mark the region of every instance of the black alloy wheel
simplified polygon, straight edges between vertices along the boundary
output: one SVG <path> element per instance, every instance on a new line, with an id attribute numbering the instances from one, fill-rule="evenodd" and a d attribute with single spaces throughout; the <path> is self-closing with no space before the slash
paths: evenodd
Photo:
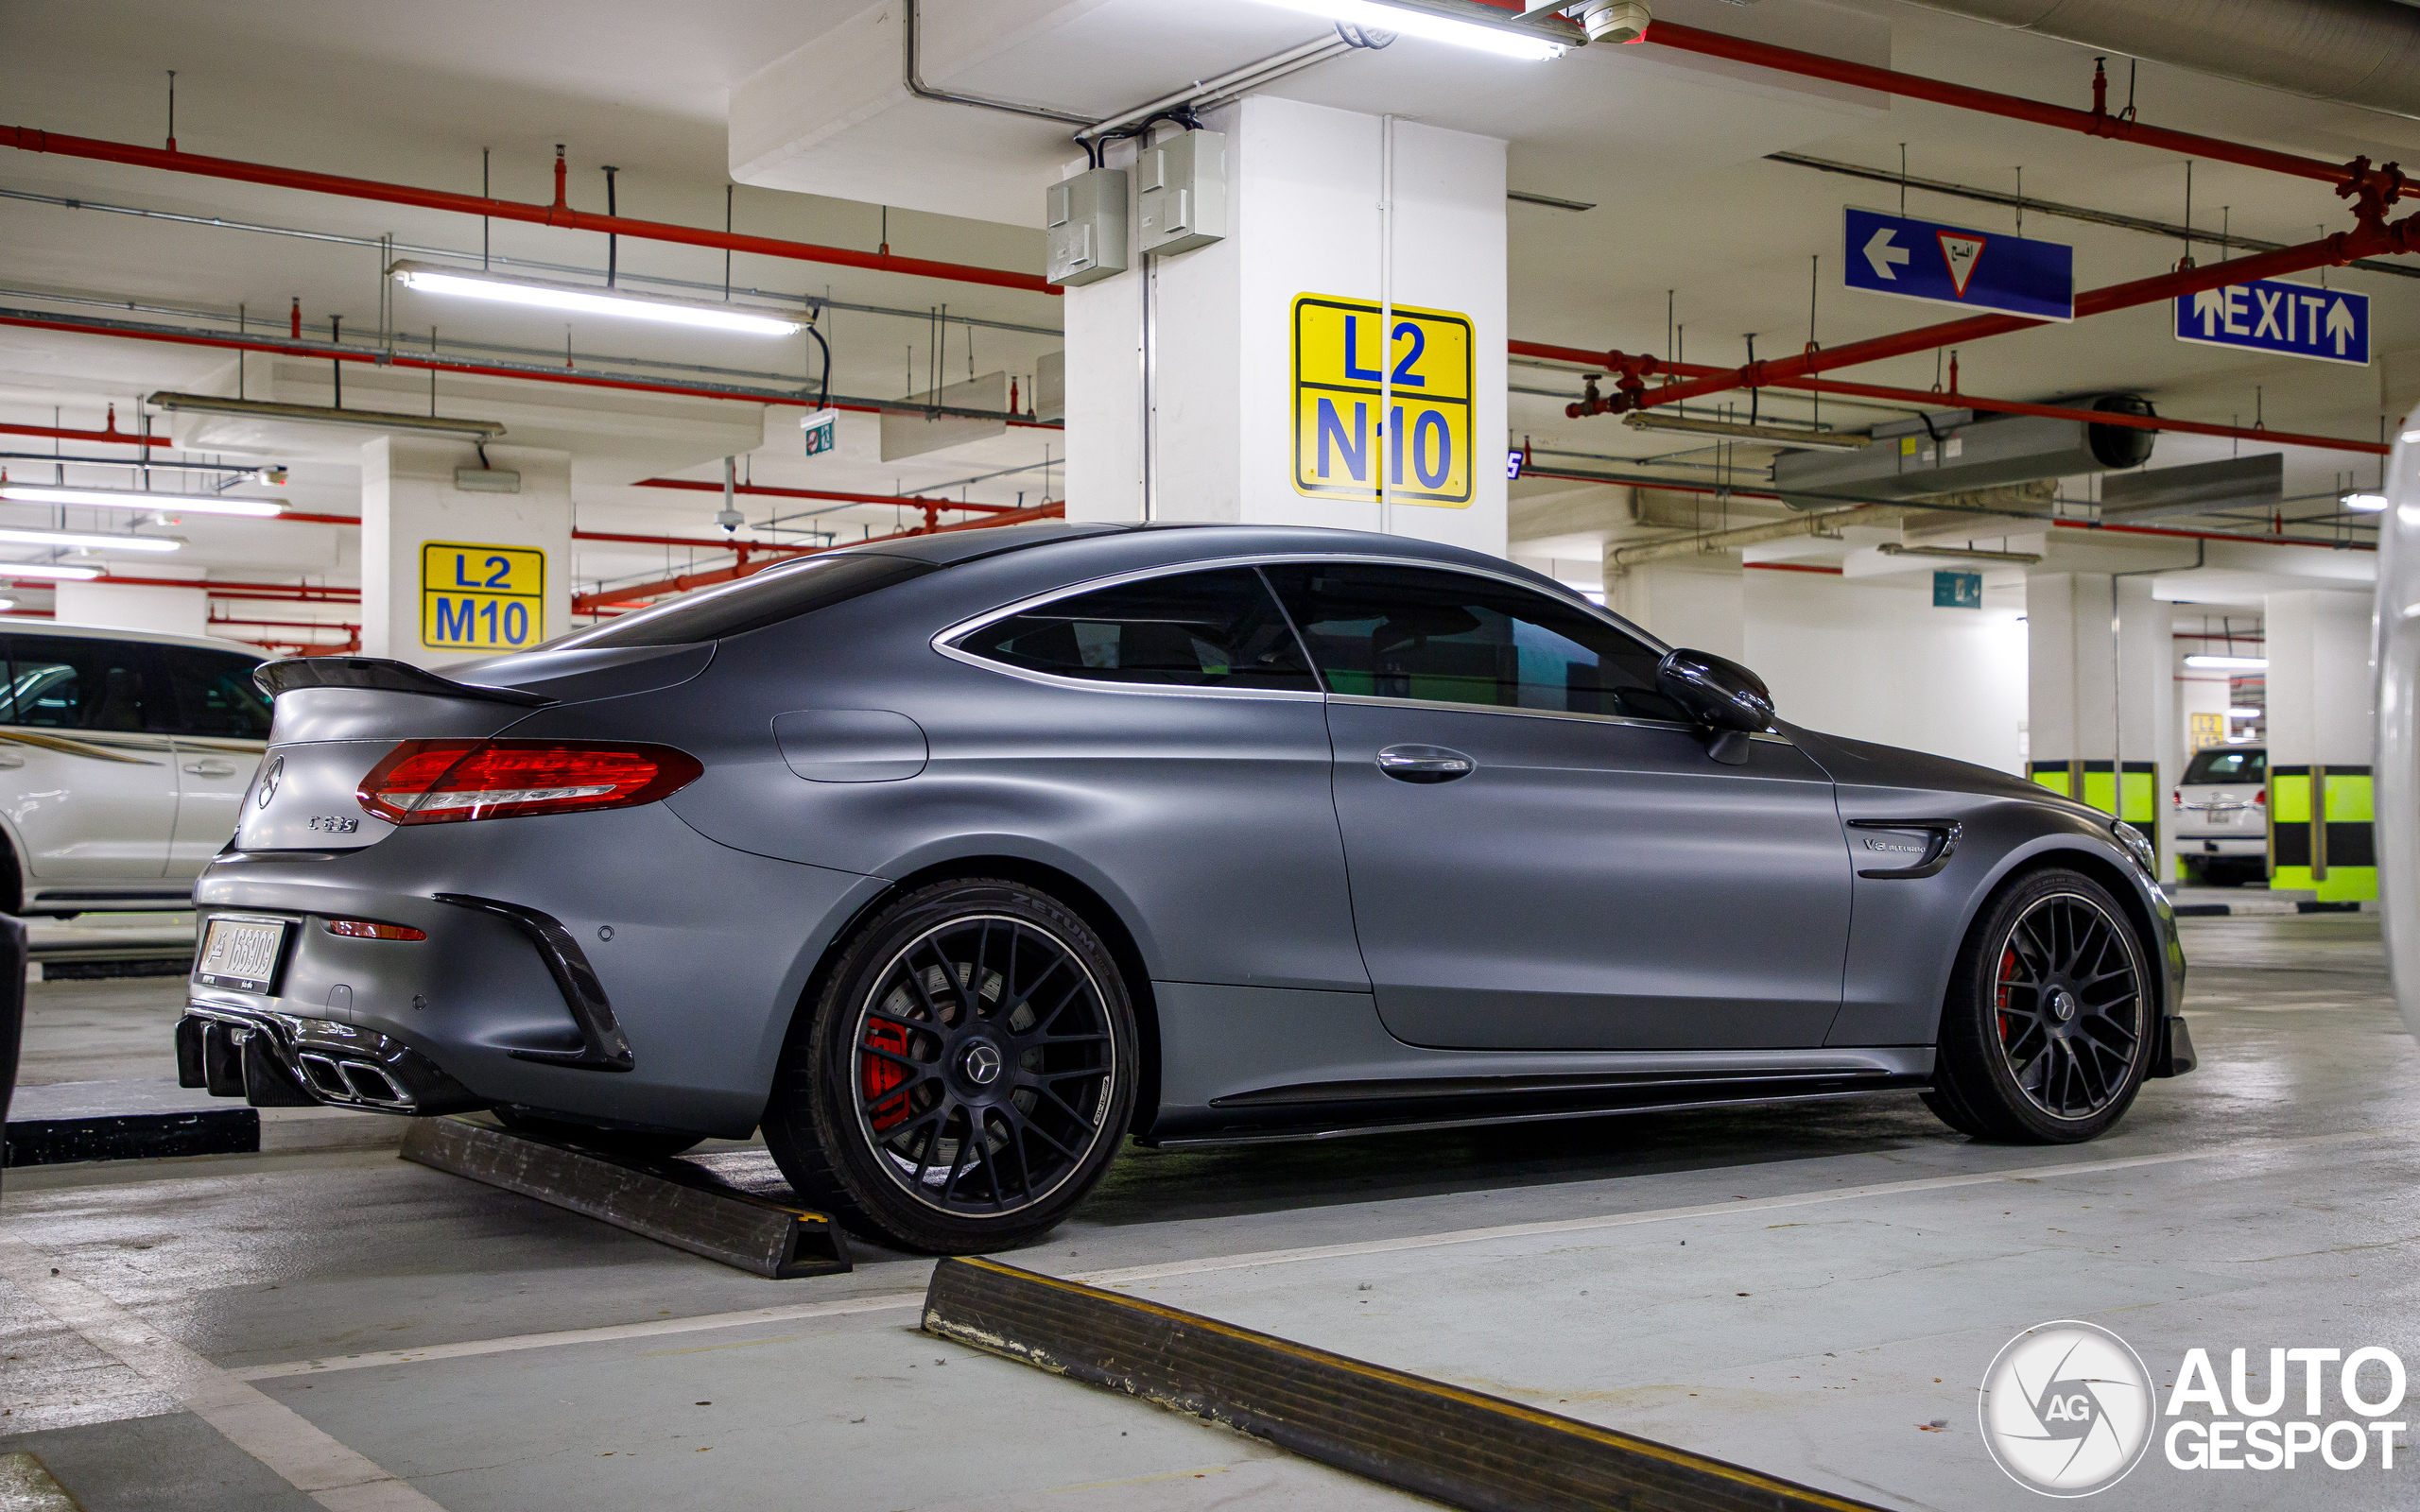
<path id="1" fill-rule="evenodd" d="M 2075 1143 L 2096 1137 L 2120 1117 L 2141 1086 L 2159 1024 L 2158 1007 L 2141 940 L 2116 900 L 2090 877 L 2062 868 L 2030 872 L 1988 903 L 1961 953 L 1945 1009 L 1929 1107 L 1949 1125 L 1978 1138 L 2022 1143 Z"/>
<path id="2" fill-rule="evenodd" d="M 984 880 L 937 884 L 885 908 L 845 945 L 804 1036 L 794 1032 L 765 1123 L 768 1146 L 800 1193 L 890 1243 L 943 1253 L 1017 1245 L 1053 1228 L 1104 1173 L 1124 1135 L 1134 1099 L 1134 1024 L 1124 984 L 1111 953 L 1085 920 L 1046 895 L 1016 883 Z"/>

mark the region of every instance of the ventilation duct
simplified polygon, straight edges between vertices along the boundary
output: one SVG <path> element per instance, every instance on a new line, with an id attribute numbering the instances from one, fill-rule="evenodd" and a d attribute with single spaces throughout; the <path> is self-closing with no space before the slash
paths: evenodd
<path id="1" fill-rule="evenodd" d="M 2283 455 L 2269 454 L 2165 469 L 2109 474 L 2102 482 L 2100 504 L 2100 518 L 2105 522 L 2127 522 L 2178 515 L 2199 515 L 2245 510 L 2266 518 L 2283 500 Z"/>
<path id="2" fill-rule="evenodd" d="M 2307 96 L 2420 119 L 2420 11 L 2393 0 L 1912 0 L 1927 9 L 2024 30 L 2093 48 Z"/>
<path id="3" fill-rule="evenodd" d="M 1914 500 L 2138 467 L 2151 455 L 2155 433 L 2130 427 L 2025 416 L 1985 415 L 1960 410 L 1878 424 L 1871 432 L 1875 444 L 1855 454 L 1784 451 L 1773 460 L 1773 484 L 1787 505 L 1795 509 L 1831 509 L 1851 504 Z M 2149 415 L 2152 406 L 2133 395 L 2113 395 L 2091 402 L 2096 410 Z"/>

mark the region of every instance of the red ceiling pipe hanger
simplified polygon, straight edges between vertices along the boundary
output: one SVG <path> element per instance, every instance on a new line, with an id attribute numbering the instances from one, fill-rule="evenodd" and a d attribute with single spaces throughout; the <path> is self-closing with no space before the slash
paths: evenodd
<path id="1" fill-rule="evenodd" d="M 734 580 L 777 565 L 777 561 L 813 553 L 794 553 L 778 560 L 740 561 L 733 566 L 613 588 L 573 596 L 571 607 L 574 613 L 593 613 L 597 610 L 636 600 L 656 597 Z M 914 536 L 989 528 L 1064 517 L 1064 502 L 1055 502 L 977 520 L 947 524 L 929 524 L 870 540 L 879 541 Z M 861 541 L 816 549 L 827 551 L 870 543 Z"/>
<path id="2" fill-rule="evenodd" d="M 1907 74 L 1684 26 L 1658 18 L 1651 23 L 1641 42 L 1782 72 L 2143 146 L 2202 159 L 2218 161 L 2332 184 L 2341 195 L 2367 194 L 2391 204 L 2409 182 L 2395 164 L 2373 166 L 2365 156 L 2341 164 L 2141 123 L 2127 112 L 2108 113 L 2105 104 L 2105 80 L 2096 72 L 2093 110 L 2079 110 Z"/>
<path id="3" fill-rule="evenodd" d="M 909 496 L 808 490 L 742 484 L 735 486 L 733 492 L 818 501 L 903 506 L 912 507 L 996 514 L 1016 512 L 1018 506 L 971 503 Z M 723 493 L 725 485 L 717 481 L 653 478 L 640 480 L 632 486 L 651 488 Z"/>
<path id="4" fill-rule="evenodd" d="M 157 448 L 168 447 L 172 442 L 165 437 L 147 437 L 118 431 L 114 428 L 112 409 L 111 429 L 93 430 L 7 424 L 0 424 L 0 434 L 16 435 L 91 443 L 119 444 Z"/>
<path id="5" fill-rule="evenodd" d="M 2391 447 L 2377 442 L 2201 422 L 2158 416 L 2148 417 L 1981 397 L 1960 392 L 1913 389 L 1829 379 L 1773 380 L 1772 387 L 1876 399 L 1931 409 L 1961 408 L 2225 438 L 2380 455 L 2390 455 Z M 1508 346 L 1512 355 L 1564 362 L 1616 373 L 1636 359 L 1616 350 L 1599 352 L 1538 343 L 1512 341 Z M 1719 377 L 1731 370 L 1708 365 L 1673 363 L 1651 358 L 1649 371 L 1686 378 Z"/>
<path id="6" fill-rule="evenodd" d="M 2052 323 L 2015 316 L 1978 316 L 1723 370 L 1721 374 L 1647 388 L 1642 377 L 1661 368 L 1657 358 L 1635 356 L 1623 365 L 1616 394 L 1566 405 L 1570 419 L 1670 404 L 1737 388 L 1774 386 L 1837 369 L 1957 345 Z M 2073 304 L 2076 319 L 2167 301 L 2230 284 L 2283 276 L 2323 266 L 2342 266 L 2357 258 L 2420 251 L 2420 215 L 2391 223 L 2370 218 L 2355 229 L 2308 243 L 2199 267 L 2192 266 L 2078 294 Z"/>
<path id="7" fill-rule="evenodd" d="M 0 146 L 195 175 L 565 229 L 746 252 L 795 261 L 861 268 L 1048 295 L 1061 292 L 1039 275 L 942 262 L 574 211 L 564 199 L 560 162 L 555 203 L 539 205 L 175 151 L 16 127 L 0 127 Z"/>

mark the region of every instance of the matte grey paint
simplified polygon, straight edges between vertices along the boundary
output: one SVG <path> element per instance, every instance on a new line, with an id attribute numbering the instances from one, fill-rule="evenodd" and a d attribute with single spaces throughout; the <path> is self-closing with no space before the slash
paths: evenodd
<path id="1" fill-rule="evenodd" d="M 922 772 L 928 762 L 929 747 L 923 729 L 908 716 L 888 711 L 834 709 L 798 711 L 775 715 L 772 724 L 775 740 L 788 767 L 803 780 L 828 782 L 902 782 Z"/>
<path id="2" fill-rule="evenodd" d="M 394 1035 L 484 1097 L 573 1116 L 735 1135 L 756 1124 L 783 1040 L 828 951 L 863 912 L 918 874 L 1050 868 L 1097 899 L 1101 923 L 1131 937 L 1160 1098 L 1136 1115 L 1143 1133 L 1239 1135 L 1260 1125 L 1342 1126 L 1375 1116 L 1367 1082 L 1433 1083 L 1438 1119 L 1473 1115 L 1470 1081 L 1723 1076 L 1723 1096 L 1786 1095 L 1817 1074 L 1861 1085 L 1911 1085 L 1927 1075 L 1951 959 L 1974 912 L 2009 869 L 2046 852 L 2098 868 L 2137 913 L 2167 969 L 2162 1005 L 2172 1012 L 2184 969 L 2166 905 L 2090 810 L 2003 774 L 1781 726 L 1737 768 L 1708 761 L 1699 733 L 1675 726 L 1282 693 L 1106 686 L 1015 673 L 935 649 L 938 634 L 1035 596 L 1138 572 L 1267 556 L 1348 554 L 1479 570 L 1594 609 L 1543 576 L 1451 548 L 1392 538 L 1280 528 L 1035 526 L 884 544 L 948 569 L 707 646 L 533 653 L 445 671 L 562 698 L 535 711 L 415 694 L 306 688 L 280 697 L 271 747 L 286 759 L 280 788 L 196 887 L 199 907 L 285 914 L 300 925 L 278 998 L 246 1003 Z M 705 775 L 665 802 L 623 810 L 389 829 L 367 817 L 352 838 L 307 829 L 395 740 L 485 735 L 666 742 L 699 758 Z M 580 941 L 630 1041 L 635 1068 L 621 1074 L 516 1060 L 510 1050 L 578 1045 L 565 1001 L 528 941 L 504 921 L 432 900 L 468 892 L 544 911 Z M 1960 820 L 1965 835 L 1949 867 L 1926 880 L 1856 879 L 1841 818 Z M 1378 747 L 1441 744 L 1476 760 L 1467 777 L 1414 785 L 1377 773 Z M 381 919 L 428 930 L 424 943 L 343 939 L 321 927 L 332 917 Z M 905 767 L 913 726 L 926 754 L 914 775 L 832 782 Z"/>

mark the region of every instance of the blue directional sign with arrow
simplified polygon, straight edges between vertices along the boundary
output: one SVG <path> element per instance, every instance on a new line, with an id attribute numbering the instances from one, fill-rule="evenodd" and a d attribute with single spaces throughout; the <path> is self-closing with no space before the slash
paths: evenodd
<path id="1" fill-rule="evenodd" d="M 2361 294 L 2262 279 L 2179 297 L 2175 303 L 2175 334 L 2177 340 L 2361 366 L 2369 361 L 2369 299 Z"/>
<path id="2" fill-rule="evenodd" d="M 1845 281 L 1847 287 L 1988 311 L 2062 321 L 2073 318 L 2072 249 L 2066 245 L 1853 208 L 1845 210 Z"/>

